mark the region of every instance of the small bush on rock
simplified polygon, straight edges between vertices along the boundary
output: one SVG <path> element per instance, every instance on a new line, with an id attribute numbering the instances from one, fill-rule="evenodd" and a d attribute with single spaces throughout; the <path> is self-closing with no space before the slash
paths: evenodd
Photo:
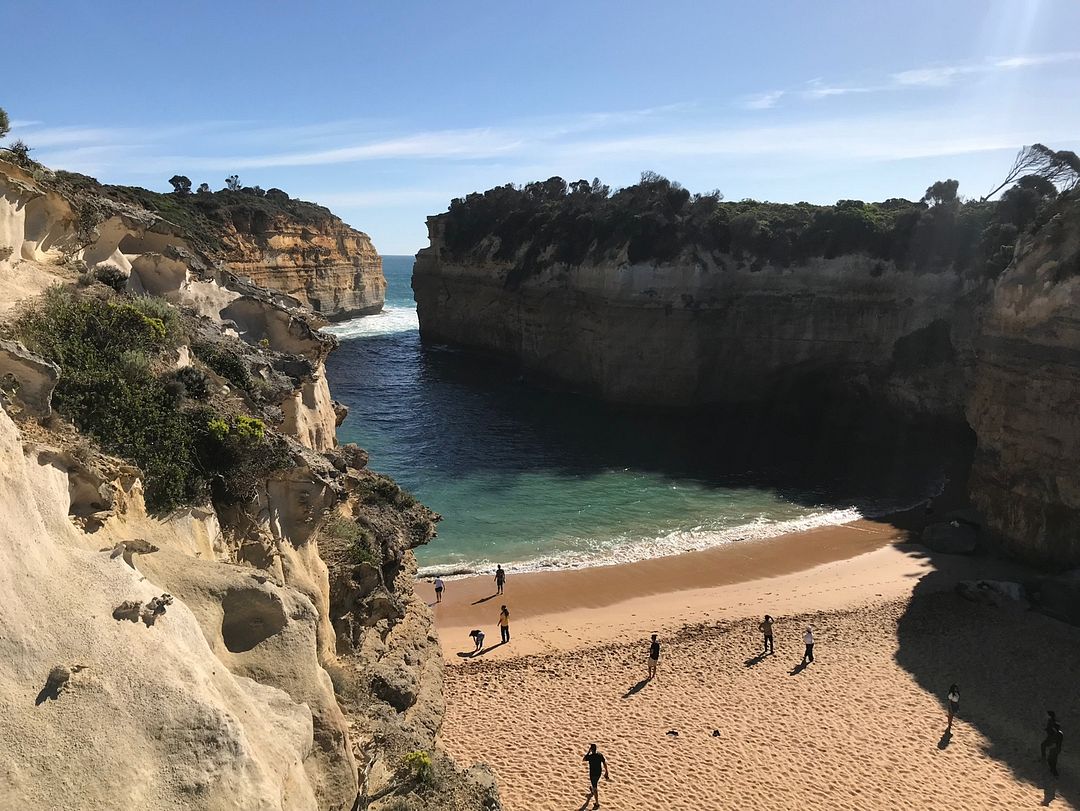
<path id="1" fill-rule="evenodd" d="M 406 753 L 402 758 L 402 767 L 408 773 L 409 777 L 424 787 L 432 787 L 435 782 L 435 768 L 430 754 L 422 750 L 417 750 Z"/>

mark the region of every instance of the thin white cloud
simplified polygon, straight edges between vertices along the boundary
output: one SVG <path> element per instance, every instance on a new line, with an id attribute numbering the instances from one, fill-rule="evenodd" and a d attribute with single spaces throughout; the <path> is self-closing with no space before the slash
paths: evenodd
<path id="1" fill-rule="evenodd" d="M 780 90 L 763 93 L 744 99 L 741 105 L 744 109 L 757 110 L 769 109 L 775 107 L 781 98 L 785 95 L 786 91 Z"/>
<path id="2" fill-rule="evenodd" d="M 802 97 L 808 99 L 815 100 L 829 97 L 860 93 L 866 93 L 878 89 L 874 87 L 846 86 L 840 86 L 828 85 L 820 78 L 809 81 L 805 89 L 801 91 Z"/>

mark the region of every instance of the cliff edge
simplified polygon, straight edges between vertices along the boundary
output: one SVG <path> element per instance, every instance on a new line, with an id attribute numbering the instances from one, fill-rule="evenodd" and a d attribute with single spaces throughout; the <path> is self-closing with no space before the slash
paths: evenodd
<path id="1" fill-rule="evenodd" d="M 207 241 L 214 233 L 138 204 L 139 190 L 109 194 L 28 161 L 0 163 L 0 534 L 0 708 L 0 806 L 7 808 L 287 809 L 498 808 L 493 779 L 479 766 L 463 772 L 439 750 L 442 662 L 428 607 L 413 595 L 414 547 L 433 538 L 438 517 L 367 466 L 364 451 L 339 445 L 334 432 L 346 412 L 331 399 L 324 362 L 336 344 L 293 299 L 240 278 Z"/>

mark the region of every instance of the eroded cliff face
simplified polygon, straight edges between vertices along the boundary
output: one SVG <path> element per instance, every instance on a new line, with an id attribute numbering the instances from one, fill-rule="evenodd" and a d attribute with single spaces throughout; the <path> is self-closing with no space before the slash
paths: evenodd
<path id="1" fill-rule="evenodd" d="M 789 268 L 766 265 L 756 270 L 731 258 L 690 258 L 670 265 L 632 264 L 617 259 L 605 264 L 570 266 L 551 263 L 521 281 L 511 279 L 512 263 L 473 258 L 459 261 L 444 255 L 438 218 L 430 219 L 431 246 L 417 255 L 413 281 L 423 339 L 494 351 L 519 361 L 526 370 L 616 402 L 684 407 L 723 403 L 749 403 L 789 393 L 805 380 L 825 380 L 836 389 L 876 393 L 918 414 L 962 419 L 965 377 L 972 363 L 972 341 L 977 325 L 975 303 L 988 295 L 987 284 L 951 272 L 927 274 L 897 269 L 892 264 L 860 256 L 845 256 Z"/>
<path id="2" fill-rule="evenodd" d="M 301 224 L 283 214 L 268 216 L 260 211 L 248 216 L 235 218 L 225 227 L 222 238 L 226 248 L 225 260 L 233 271 L 250 279 L 255 285 L 287 294 L 330 320 L 336 321 L 379 312 L 383 306 L 386 286 L 381 260 L 368 235 L 351 228 L 335 217 Z"/>
<path id="3" fill-rule="evenodd" d="M 1080 313 L 1080 200 L 1064 200 L 1048 223 L 1020 240 L 1013 263 L 997 284 L 978 347 L 976 372 L 967 410 L 969 420 L 978 437 L 978 449 L 972 475 L 972 497 L 1014 554 L 1052 565 L 1080 565 Z"/>
<path id="4" fill-rule="evenodd" d="M 148 211 L 106 199 L 68 196 L 46 170 L 0 164 L 0 293 L 0 330 L 48 286 L 63 283 L 77 296 L 153 295 L 175 307 L 188 338 L 160 362 L 203 375 L 215 408 L 264 421 L 285 454 L 284 462 L 253 482 L 250 498 L 227 504 L 201 503 L 162 515 L 146 509 L 142 470 L 106 455 L 51 408 L 50 395 L 65 371 L 10 340 L 0 342 L 0 518 L 0 588 L 0 706 L 0 807 L 25 808 L 377 809 L 406 795 L 416 808 L 495 808 L 498 802 L 487 772 L 463 773 L 437 751 L 442 663 L 427 607 L 412 594 L 413 546 L 431 539 L 437 517 L 366 467 L 366 454 L 354 446 L 337 447 L 335 428 L 345 413 L 330 397 L 323 361 L 335 345 L 291 300 L 247 282 L 200 250 L 188 233 Z M 435 752 L 451 804 L 424 795 L 401 769 L 400 755 L 417 749 Z M 343 519 L 367 544 L 361 566 L 355 536 L 343 540 L 326 529 Z M 216 353 L 230 361 L 216 370 L 206 359 Z"/>

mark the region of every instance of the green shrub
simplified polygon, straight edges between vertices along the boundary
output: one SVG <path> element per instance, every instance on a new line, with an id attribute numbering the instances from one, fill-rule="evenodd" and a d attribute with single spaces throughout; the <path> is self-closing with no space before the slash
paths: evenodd
<path id="1" fill-rule="evenodd" d="M 179 382 L 183 389 L 183 394 L 195 400 L 206 400 L 210 395 L 211 391 L 209 378 L 205 372 L 194 367 L 187 366 L 179 369 L 172 375 L 175 380 Z"/>
<path id="2" fill-rule="evenodd" d="M 407 753 L 402 757 L 402 767 L 411 778 L 424 787 L 430 787 L 434 785 L 436 776 L 433 760 L 428 752 L 421 750 L 415 750 Z"/>
<path id="3" fill-rule="evenodd" d="M 196 457 L 202 470 L 209 478 L 212 498 L 216 504 L 225 505 L 249 501 L 255 496 L 259 483 L 275 472 L 292 466 L 293 462 L 287 444 L 279 437 L 271 438 L 266 436 L 265 426 L 262 420 L 240 415 L 230 421 L 207 408 L 192 413 L 192 418 L 196 440 L 194 444 Z"/>
<path id="4" fill-rule="evenodd" d="M 367 500 L 383 501 L 400 509 L 407 509 L 417 504 L 417 499 L 388 477 L 377 474 L 360 485 Z"/>
<path id="5" fill-rule="evenodd" d="M 322 534 L 327 537 L 346 544 L 348 557 L 353 564 L 367 563 L 374 566 L 381 565 L 381 558 L 376 552 L 376 539 L 372 532 L 355 521 L 341 515 L 333 515 L 323 524 Z"/>
<path id="6" fill-rule="evenodd" d="M 196 356 L 218 375 L 226 379 L 236 387 L 250 393 L 253 389 L 252 378 L 247 365 L 238 353 L 232 350 L 224 343 L 196 342 L 192 344 L 192 350 Z"/>

